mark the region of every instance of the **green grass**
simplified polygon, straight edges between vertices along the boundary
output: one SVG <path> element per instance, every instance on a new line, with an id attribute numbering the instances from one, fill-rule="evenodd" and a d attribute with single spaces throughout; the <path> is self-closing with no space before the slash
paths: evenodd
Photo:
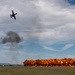
<path id="1" fill-rule="evenodd" d="M 0 75 L 75 75 L 75 67 L 32 67 L 18 66 L 2 66 L 4 67 L 0 66 Z"/>

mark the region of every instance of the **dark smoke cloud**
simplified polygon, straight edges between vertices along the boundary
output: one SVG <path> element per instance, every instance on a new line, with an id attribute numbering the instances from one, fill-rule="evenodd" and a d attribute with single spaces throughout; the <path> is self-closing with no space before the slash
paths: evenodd
<path id="1" fill-rule="evenodd" d="M 8 55 L 10 59 L 10 62 L 14 64 L 14 63 L 18 64 L 18 57 L 19 53 L 17 48 L 18 44 L 19 43 L 23 40 L 22 39 L 18 34 L 18 33 L 12 31 L 8 31 L 10 32 L 6 33 L 6 36 L 2 39 L 1 43 L 4 44 L 8 44 L 9 46 L 9 54 Z"/>
<path id="2" fill-rule="evenodd" d="M 10 31 L 5 35 L 7 36 L 3 38 L 2 41 L 3 44 L 8 43 L 18 43 L 23 40 L 21 38 L 16 32 Z"/>

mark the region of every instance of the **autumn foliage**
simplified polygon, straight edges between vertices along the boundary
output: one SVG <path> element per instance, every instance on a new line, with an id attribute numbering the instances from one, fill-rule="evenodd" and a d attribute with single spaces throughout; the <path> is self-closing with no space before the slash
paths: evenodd
<path id="1" fill-rule="evenodd" d="M 75 66 L 75 59 L 67 58 L 63 58 L 65 59 L 43 59 L 31 60 L 26 60 L 23 62 L 24 66 Z"/>

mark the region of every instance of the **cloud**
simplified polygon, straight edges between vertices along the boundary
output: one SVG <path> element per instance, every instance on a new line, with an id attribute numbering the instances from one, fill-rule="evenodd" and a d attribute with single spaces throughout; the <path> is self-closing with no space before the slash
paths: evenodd
<path id="1" fill-rule="evenodd" d="M 74 44 L 69 44 L 65 45 L 62 49 L 62 50 L 66 50 L 74 46 Z"/>
<path id="2" fill-rule="evenodd" d="M 5 31 L 4 32 L 12 30 L 12 31 L 16 31 L 20 33 L 22 34 L 20 35 L 22 35 L 24 39 L 29 39 L 34 38 L 32 39 L 38 38 L 42 45 L 44 43 L 53 44 L 61 42 L 64 43 L 64 42 L 68 43 L 70 41 L 75 41 L 74 37 L 75 37 L 74 33 L 75 31 L 75 16 L 74 18 L 75 14 L 74 14 L 75 12 L 73 8 L 75 7 L 69 5 L 65 0 L 61 1 L 63 0 L 31 0 L 33 1 L 29 0 L 15 0 L 17 1 L 13 0 L 12 4 L 10 0 L 6 0 L 8 1 L 1 1 L 1 9 L 0 16 L 2 17 L 0 21 L 1 21 L 0 23 L 0 27 L 1 31 Z M 12 19 L 11 20 L 9 16 L 10 14 L 12 9 L 19 14 L 17 14 L 17 19 L 16 21 Z M 70 35 L 72 36 L 69 36 Z"/>
<path id="3" fill-rule="evenodd" d="M 59 50 L 57 50 L 51 47 L 45 46 L 43 46 L 44 49 L 52 51 L 59 52 Z"/>
<path id="4" fill-rule="evenodd" d="M 62 48 L 61 49 L 61 50 L 54 49 L 54 47 L 49 46 L 51 47 L 47 46 L 42 46 L 44 49 L 57 52 L 61 52 L 67 50 L 75 45 L 73 44 L 67 44 Z"/>
<path id="5" fill-rule="evenodd" d="M 3 1 L 5 0 L 1 1 L 0 5 L 1 7 L 0 6 L 1 11 L 0 14 L 1 18 L 0 23 L 0 29 L 1 29 L 0 31 L 8 32 L 9 31 L 15 31 L 19 33 L 25 40 L 28 39 L 38 39 L 39 43 L 43 45 L 44 44 L 50 44 L 63 43 L 61 44 L 65 43 L 69 43 L 69 42 L 73 43 L 75 41 L 74 37 L 75 37 L 74 33 L 75 31 L 75 10 L 72 8 L 75 8 L 75 6 L 71 6 L 67 1 L 63 0 L 17 0 L 13 0 L 12 4 L 11 1 L 12 0 Z M 12 9 L 19 14 L 17 14 L 17 19 L 15 22 L 15 20 L 10 18 L 10 15 Z"/>
<path id="6" fill-rule="evenodd" d="M 75 25 L 74 26 L 75 22 L 75 18 L 72 17 L 75 16 L 74 11 L 71 11 L 74 9 L 68 9 L 68 5 L 64 4 L 67 6 L 63 7 L 62 6 L 61 8 L 59 3 L 62 3 L 58 0 L 56 1 L 50 2 L 52 3 L 47 3 L 45 0 L 43 1 L 41 0 L 41 2 L 40 0 L 38 4 L 37 2 L 37 7 L 38 7 L 41 13 L 39 14 L 41 14 L 40 19 L 40 24 L 44 26 L 42 26 L 43 28 L 43 30 L 41 34 L 39 34 L 40 36 L 40 40 L 44 42 L 42 43 L 47 43 L 47 41 L 49 45 L 50 44 L 53 42 L 54 44 L 57 43 L 62 42 L 62 43 L 66 42 L 66 43 L 70 41 L 74 41 L 74 38 L 69 36 L 70 35 L 74 36 L 74 34 L 73 34 L 75 30 L 74 31 Z M 55 4 L 53 5 L 50 4 L 53 3 Z M 63 4 L 62 4 L 63 6 L 65 5 Z"/>

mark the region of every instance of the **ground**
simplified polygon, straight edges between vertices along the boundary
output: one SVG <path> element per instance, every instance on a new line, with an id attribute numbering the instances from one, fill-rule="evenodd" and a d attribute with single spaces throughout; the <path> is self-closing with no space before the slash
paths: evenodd
<path id="1" fill-rule="evenodd" d="M 75 67 L 32 67 L 18 66 L 1 66 L 0 69 L 0 75 L 75 75 Z"/>

